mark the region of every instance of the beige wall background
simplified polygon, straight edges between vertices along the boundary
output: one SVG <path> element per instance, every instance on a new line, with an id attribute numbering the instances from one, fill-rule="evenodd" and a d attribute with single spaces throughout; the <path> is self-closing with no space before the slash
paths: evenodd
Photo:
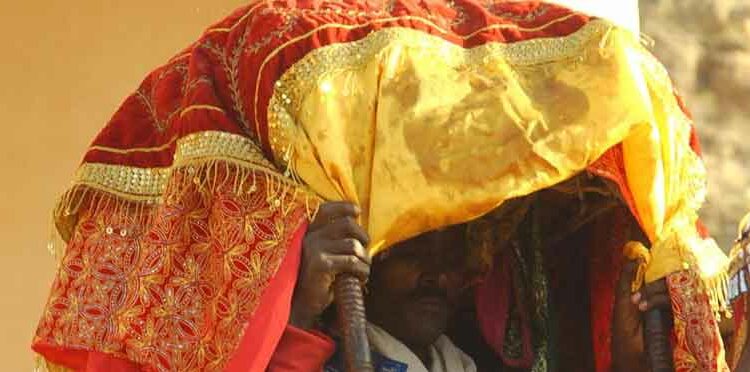
<path id="1" fill-rule="evenodd" d="M 242 4 L 242 0 L 96 0 L 54 1 L 28 0 L 22 1 L 0 0 L 0 243 L 0 358 L 2 371 L 32 371 L 32 360 L 29 345 L 55 269 L 55 263 L 45 248 L 50 234 L 50 212 L 57 196 L 63 191 L 89 142 L 123 100 L 152 68 L 159 65 L 199 36 L 203 29 Z"/>

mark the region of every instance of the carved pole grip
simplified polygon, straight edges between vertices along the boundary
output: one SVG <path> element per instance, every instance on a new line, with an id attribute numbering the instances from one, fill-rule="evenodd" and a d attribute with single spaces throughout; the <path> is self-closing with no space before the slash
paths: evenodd
<path id="1" fill-rule="evenodd" d="M 364 300 L 361 284 L 358 278 L 349 274 L 339 274 L 334 282 L 334 294 L 337 304 L 339 321 L 343 340 L 345 367 L 347 372 L 374 372 L 366 329 L 366 322 Z"/>
<path id="2" fill-rule="evenodd" d="M 648 359 L 652 372 L 674 372 L 672 351 L 669 336 L 668 324 L 670 324 L 667 312 L 661 309 L 651 309 L 645 313 L 643 317 L 644 325 L 644 341 Z"/>

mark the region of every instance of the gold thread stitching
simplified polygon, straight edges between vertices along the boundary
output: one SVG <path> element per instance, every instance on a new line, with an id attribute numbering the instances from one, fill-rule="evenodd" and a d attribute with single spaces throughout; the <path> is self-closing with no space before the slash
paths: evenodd
<path id="1" fill-rule="evenodd" d="M 254 5 L 241 17 L 231 26 L 228 28 L 217 28 L 209 29 L 204 33 L 225 32 L 229 32 L 233 30 L 237 27 L 254 12 L 258 8 L 266 3 L 265 1 L 259 1 Z"/>
<path id="2" fill-rule="evenodd" d="M 179 116 L 182 118 L 186 114 L 196 110 L 206 110 L 220 112 L 224 114 L 226 112 L 220 107 L 209 105 L 193 105 L 187 107 L 182 110 L 181 111 Z"/>
<path id="3" fill-rule="evenodd" d="M 218 33 L 222 33 L 229 32 L 233 29 L 230 27 L 228 28 L 219 28 L 209 29 L 205 31 L 205 34 Z"/>
<path id="4" fill-rule="evenodd" d="M 477 30 L 473 32 L 461 37 L 465 40 L 475 36 L 480 33 L 493 30 L 500 29 L 505 29 L 512 28 L 517 29 L 522 32 L 533 32 L 540 31 L 552 25 L 572 18 L 579 15 L 574 13 L 550 21 L 540 26 L 536 27 L 527 28 L 518 26 L 517 24 L 501 24 L 491 25 Z"/>
<path id="5" fill-rule="evenodd" d="M 174 136 L 167 142 L 162 145 L 154 147 L 146 147 L 125 149 L 103 146 L 96 145 L 89 147 L 88 152 L 95 151 L 99 151 L 115 153 L 120 154 L 128 154 L 136 152 L 157 152 L 162 151 L 169 148 L 176 141 L 178 137 Z"/>

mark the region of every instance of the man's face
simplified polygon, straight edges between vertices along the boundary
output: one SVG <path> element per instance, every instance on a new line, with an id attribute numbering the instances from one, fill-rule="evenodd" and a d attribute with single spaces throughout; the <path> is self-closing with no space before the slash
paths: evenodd
<path id="1" fill-rule="evenodd" d="M 432 344 L 446 329 L 452 306 L 463 287 L 462 270 L 465 259 L 465 225 L 457 225 L 444 230 L 426 233 L 392 247 L 387 253 L 387 257 L 374 261 L 367 298 L 367 316 L 369 320 L 378 325 L 408 346 L 423 346 Z"/>

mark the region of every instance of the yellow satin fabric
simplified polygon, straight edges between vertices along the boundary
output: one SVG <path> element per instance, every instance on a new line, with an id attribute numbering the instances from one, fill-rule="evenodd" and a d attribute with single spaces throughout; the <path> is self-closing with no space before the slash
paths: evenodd
<path id="1" fill-rule="evenodd" d="M 657 249 L 646 273 L 648 281 L 683 268 L 685 262 L 695 263 L 688 252 L 705 249 L 665 243 L 674 232 L 688 232 L 695 222 L 705 180 L 701 163 L 689 147 L 690 123 L 678 106 L 665 70 L 631 33 L 601 21 L 594 21 L 570 36 L 508 44 L 492 43 L 468 50 L 419 31 L 398 28 L 381 30 L 358 42 L 330 46 L 314 51 L 286 72 L 278 83 L 269 110 L 272 143 L 277 160 L 286 164 L 292 173 L 327 200 L 353 200 L 363 208 L 362 222 L 373 240 L 385 247 L 426 231 L 474 219 L 494 209 L 510 198 L 526 195 L 567 179 L 584 169 L 615 144 L 623 143 L 629 183 L 646 231 Z M 710 265 L 717 266 L 727 259 L 717 248 L 706 255 L 716 258 Z M 661 258 L 679 253 L 676 260 Z"/>

